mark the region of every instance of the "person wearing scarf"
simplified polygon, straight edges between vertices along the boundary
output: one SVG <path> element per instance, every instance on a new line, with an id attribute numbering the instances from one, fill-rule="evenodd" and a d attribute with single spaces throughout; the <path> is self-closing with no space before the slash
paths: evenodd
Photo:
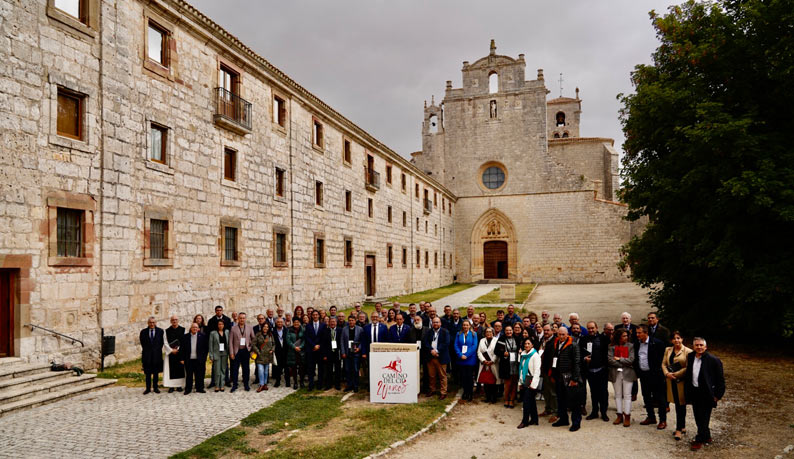
<path id="1" fill-rule="evenodd" d="M 526 339 L 523 343 L 523 349 L 520 355 L 519 370 L 519 383 L 525 390 L 523 400 L 523 413 L 522 422 L 516 427 L 519 429 L 532 425 L 538 425 L 538 414 L 535 397 L 537 392 L 541 377 L 541 360 L 539 352 L 534 348 L 531 340 Z"/>
<path id="2" fill-rule="evenodd" d="M 480 370 L 478 374 L 477 380 L 480 381 L 480 375 L 484 372 L 490 372 L 494 378 L 494 383 L 484 383 L 485 397 L 486 403 L 495 403 L 497 399 L 497 385 L 501 383 L 498 374 L 498 364 L 499 359 L 496 353 L 497 340 L 493 336 L 494 332 L 492 328 L 488 327 L 485 330 L 483 339 L 479 342 L 477 354 L 480 364 Z"/>

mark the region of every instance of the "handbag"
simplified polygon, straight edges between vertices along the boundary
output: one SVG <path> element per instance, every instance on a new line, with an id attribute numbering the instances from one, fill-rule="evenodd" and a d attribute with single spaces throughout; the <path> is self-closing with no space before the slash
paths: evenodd
<path id="1" fill-rule="evenodd" d="M 483 384 L 496 384 L 496 378 L 492 371 L 491 371 L 490 367 L 484 367 L 479 376 L 477 382 Z"/>

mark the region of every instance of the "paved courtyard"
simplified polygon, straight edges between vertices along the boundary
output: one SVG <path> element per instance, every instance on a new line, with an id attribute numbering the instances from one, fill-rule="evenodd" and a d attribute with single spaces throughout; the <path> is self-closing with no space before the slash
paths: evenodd
<path id="1" fill-rule="evenodd" d="M 599 329 L 603 329 L 603 323 L 609 321 L 616 325 L 620 322 L 620 314 L 625 311 L 631 313 L 633 323 L 640 324 L 648 312 L 654 308 L 648 303 L 647 290 L 640 287 L 633 283 L 611 283 L 609 284 L 581 284 L 539 285 L 531 296 L 527 307 L 539 315 L 542 310 L 549 310 L 550 314 L 561 313 L 563 322 L 568 323 L 568 313 L 577 312 L 583 324 L 590 320 L 594 320 L 599 324 Z"/>
<path id="2" fill-rule="evenodd" d="M 142 395 L 142 389 L 116 386 L 0 418 L 0 458 L 110 458 L 135 457 L 162 458 L 187 449 L 232 426 L 248 415 L 288 395 L 293 390 L 282 387 L 259 393 L 240 390 L 230 395 L 228 387 L 224 393 L 191 394 L 186 397 L 179 392 Z"/>

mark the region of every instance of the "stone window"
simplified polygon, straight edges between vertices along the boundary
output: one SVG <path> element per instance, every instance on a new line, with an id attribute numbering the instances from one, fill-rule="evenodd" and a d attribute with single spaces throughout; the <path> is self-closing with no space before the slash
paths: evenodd
<path id="1" fill-rule="evenodd" d="M 387 245 L 387 267 L 393 267 L 393 246 L 390 242 Z"/>
<path id="2" fill-rule="evenodd" d="M 424 252 L 425 258 L 425 268 L 428 268 L 429 266 L 429 251 L 425 250 L 425 254 Z"/>
<path id="3" fill-rule="evenodd" d="M 560 134 L 558 133 L 554 133 L 553 138 L 558 139 L 560 138 Z"/>
<path id="4" fill-rule="evenodd" d="M 433 199 L 433 203 L 434 207 L 437 207 L 437 192 L 434 191 Z"/>
<path id="5" fill-rule="evenodd" d="M 345 194 L 345 212 L 351 212 L 352 210 L 352 191 L 346 189 Z"/>
<path id="6" fill-rule="evenodd" d="M 500 189 L 504 186 L 506 178 L 505 170 L 502 166 L 495 163 L 485 164 L 484 170 L 481 173 L 481 184 L 488 190 L 496 190 Z"/>
<path id="7" fill-rule="evenodd" d="M 220 226 L 221 232 L 220 236 L 221 244 L 221 266 L 241 266 L 241 226 L 239 220 L 221 219 Z"/>
<path id="8" fill-rule="evenodd" d="M 93 214 L 95 207 L 95 201 L 90 196 L 80 195 L 64 192 L 59 192 L 47 198 L 47 204 L 49 235 L 48 266 L 91 266 L 93 259 L 93 243 L 94 239 Z"/>
<path id="9" fill-rule="evenodd" d="M 401 173 L 401 190 L 404 194 L 406 192 L 407 188 L 407 178 L 405 173 Z"/>
<path id="10" fill-rule="evenodd" d="M 286 172 L 283 168 L 275 167 L 275 193 L 276 197 L 283 198 L 285 197 L 285 178 Z"/>
<path id="11" fill-rule="evenodd" d="M 418 232 L 420 229 L 420 222 L 419 217 L 416 217 L 416 231 Z"/>
<path id="12" fill-rule="evenodd" d="M 428 232 L 428 222 L 429 221 L 425 220 L 425 231 L 427 235 Z"/>
<path id="13" fill-rule="evenodd" d="M 148 21 L 147 36 L 147 56 L 149 60 L 158 64 L 164 67 L 169 67 L 168 53 L 169 39 L 169 32 L 151 19 Z"/>
<path id="14" fill-rule="evenodd" d="M 72 30 L 80 32 L 91 38 L 95 37 L 98 24 L 99 0 L 47 0 L 47 14 L 50 18 L 55 20 L 54 24 L 57 26 L 65 26 Z"/>
<path id="15" fill-rule="evenodd" d="M 401 263 L 403 268 L 405 268 L 407 265 L 407 249 L 404 245 L 402 248 L 402 254 Z"/>
<path id="16" fill-rule="evenodd" d="M 431 115 L 429 118 L 429 132 L 432 134 L 438 133 L 438 117 L 435 115 Z"/>
<path id="17" fill-rule="evenodd" d="M 438 234 L 438 230 L 437 232 L 438 227 L 437 224 L 434 224 L 434 235 L 437 236 Z"/>
<path id="18" fill-rule="evenodd" d="M 445 268 L 446 268 L 446 252 L 442 252 L 442 267 Z"/>
<path id="19" fill-rule="evenodd" d="M 168 128 L 151 122 L 150 129 L 150 160 L 156 162 L 163 164 L 167 164 Z"/>
<path id="20" fill-rule="evenodd" d="M 320 181 L 315 181 L 315 205 L 319 207 L 323 207 L 323 183 Z"/>
<path id="21" fill-rule="evenodd" d="M 351 165 L 352 161 L 352 144 L 350 140 L 346 138 L 343 138 L 343 162 L 347 165 Z"/>
<path id="22" fill-rule="evenodd" d="M 344 237 L 344 267 L 352 267 L 353 263 L 353 241 L 351 237 Z"/>
<path id="23" fill-rule="evenodd" d="M 499 90 L 499 74 L 494 71 L 492 71 L 489 75 L 488 79 L 489 87 L 489 93 L 492 94 L 497 93 Z"/>
<path id="24" fill-rule="evenodd" d="M 419 268 L 421 267 L 421 251 L 418 247 L 416 250 L 416 267 Z"/>
<path id="25" fill-rule="evenodd" d="M 312 146 L 316 149 L 322 150 L 324 147 L 324 127 L 320 120 L 315 117 L 312 117 Z"/>
<path id="26" fill-rule="evenodd" d="M 223 177 L 224 179 L 232 182 L 236 181 L 237 163 L 237 151 L 228 147 L 224 147 L 224 162 Z"/>
<path id="27" fill-rule="evenodd" d="M 415 198 L 418 199 L 419 199 L 420 195 L 420 187 L 418 183 L 416 184 L 415 185 Z"/>
<path id="28" fill-rule="evenodd" d="M 386 175 L 386 183 L 390 185 L 392 184 L 392 166 L 390 165 L 386 165 L 385 169 Z"/>
<path id="29" fill-rule="evenodd" d="M 273 267 L 284 267 L 288 266 L 288 260 L 287 256 L 288 246 L 287 239 L 288 229 L 285 227 L 276 226 L 273 230 Z"/>
<path id="30" fill-rule="evenodd" d="M 326 259 L 325 254 L 325 239 L 324 234 L 320 233 L 315 233 L 314 238 L 314 252 L 315 268 L 324 268 Z"/>
<path id="31" fill-rule="evenodd" d="M 368 198 L 368 216 L 369 218 L 373 218 L 374 214 L 374 205 L 373 200 L 372 198 Z"/>
<path id="32" fill-rule="evenodd" d="M 278 126 L 282 128 L 286 128 L 287 116 L 286 103 L 285 99 L 278 95 L 274 94 L 273 98 L 272 117 L 273 122 Z"/>
<path id="33" fill-rule="evenodd" d="M 452 204 L 450 201 L 448 209 L 449 211 L 449 215 L 452 215 Z"/>
<path id="34" fill-rule="evenodd" d="M 172 229 L 172 216 L 170 211 L 150 208 L 144 210 L 144 258 L 143 262 L 144 266 L 173 266 L 174 235 Z"/>
<path id="35" fill-rule="evenodd" d="M 561 111 L 556 113 L 555 118 L 556 126 L 561 127 L 561 126 L 565 126 L 566 120 L 566 116 L 564 112 Z"/>
<path id="36" fill-rule="evenodd" d="M 564 132 L 562 135 L 562 138 L 569 138 L 569 134 L 568 132 Z"/>
<path id="37" fill-rule="evenodd" d="M 408 212 L 404 211 L 402 213 L 402 226 L 405 227 L 407 226 L 407 213 Z"/>
<path id="38" fill-rule="evenodd" d="M 387 219 L 388 223 L 392 223 L 392 206 L 387 206 Z"/>
<path id="39" fill-rule="evenodd" d="M 435 252 L 434 253 L 434 267 L 438 268 L 438 255 L 437 251 Z"/>
<path id="40" fill-rule="evenodd" d="M 84 139 L 84 109 L 85 95 L 63 88 L 59 87 L 57 91 L 57 135 L 83 141 Z"/>

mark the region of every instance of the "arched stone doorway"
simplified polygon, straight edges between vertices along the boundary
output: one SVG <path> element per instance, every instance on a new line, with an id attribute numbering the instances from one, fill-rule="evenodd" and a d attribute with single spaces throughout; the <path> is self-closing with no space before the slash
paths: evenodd
<path id="1" fill-rule="evenodd" d="M 517 280 L 517 243 L 515 229 L 510 219 L 501 211 L 492 208 L 486 211 L 473 226 L 471 240 L 471 273 L 473 282 L 484 279 L 498 279 Z"/>

